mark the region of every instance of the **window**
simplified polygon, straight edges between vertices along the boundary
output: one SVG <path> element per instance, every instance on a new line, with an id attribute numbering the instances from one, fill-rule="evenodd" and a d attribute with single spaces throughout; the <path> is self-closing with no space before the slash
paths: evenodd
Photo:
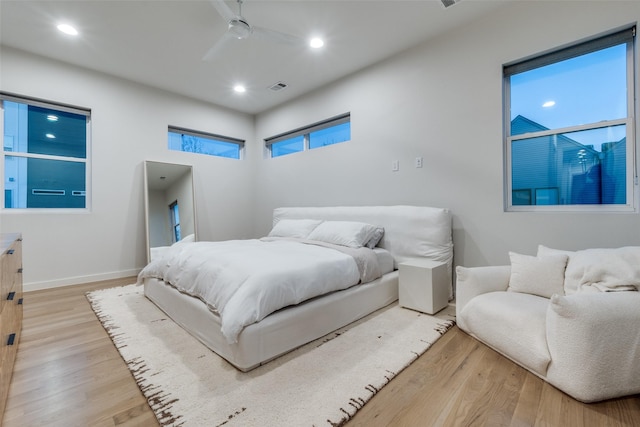
<path id="1" fill-rule="evenodd" d="M 634 103 L 634 47 L 635 27 L 504 67 L 505 99 L 505 201 L 507 210 L 589 210 L 628 211 L 634 209 L 633 190 L 635 172 Z"/>
<path id="2" fill-rule="evenodd" d="M 169 207 L 170 221 L 173 232 L 173 243 L 177 242 L 181 240 L 181 235 L 180 220 L 178 202 L 174 201 Z"/>
<path id="3" fill-rule="evenodd" d="M 271 157 L 278 157 L 310 149 L 313 149 L 348 141 L 351 139 L 350 113 L 342 115 L 272 137 L 265 139 L 265 145 L 269 149 Z"/>
<path id="4" fill-rule="evenodd" d="M 171 150 L 187 152 L 222 157 L 236 159 L 240 159 L 242 150 L 244 147 L 244 140 L 196 131 L 175 127 L 169 127 L 168 134 L 168 148 Z"/>
<path id="5" fill-rule="evenodd" d="M 89 178 L 89 166 L 88 159 L 90 127 L 90 112 L 84 109 L 24 98 L 2 93 L 0 97 L 2 102 L 4 135 L 3 140 L 4 209 L 42 208 L 63 208 L 82 209 L 87 208 L 87 193 Z"/>

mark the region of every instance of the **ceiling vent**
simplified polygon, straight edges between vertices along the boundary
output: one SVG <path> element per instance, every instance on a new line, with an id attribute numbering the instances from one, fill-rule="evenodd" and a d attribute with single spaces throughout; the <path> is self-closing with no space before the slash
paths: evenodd
<path id="1" fill-rule="evenodd" d="M 288 86 L 286 83 L 282 82 L 278 82 L 269 87 L 270 90 L 275 91 L 280 91 L 288 87 Z"/>
<path id="2" fill-rule="evenodd" d="M 453 5 L 458 3 L 462 0 L 440 0 L 443 7 L 446 8 L 453 6 Z"/>

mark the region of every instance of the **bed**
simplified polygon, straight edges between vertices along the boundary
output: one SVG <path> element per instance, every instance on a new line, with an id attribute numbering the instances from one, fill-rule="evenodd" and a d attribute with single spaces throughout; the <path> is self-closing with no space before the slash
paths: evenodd
<path id="1" fill-rule="evenodd" d="M 140 273 L 137 281 L 144 284 L 144 294 L 174 321 L 207 346 L 241 371 L 248 371 L 304 344 L 327 334 L 398 300 L 398 264 L 409 259 L 422 257 L 447 263 L 451 286 L 453 249 L 450 213 L 447 209 L 411 206 L 362 206 L 358 207 L 295 207 L 274 209 L 273 228 L 266 238 L 243 241 L 217 242 L 209 248 L 209 242 L 180 243 L 185 262 L 176 258 L 155 260 Z M 299 274 L 296 267 L 306 263 L 305 259 L 319 257 L 321 251 L 342 264 L 315 267 L 319 270 L 331 272 L 319 287 L 325 290 L 295 303 L 285 302 L 282 308 L 257 309 L 257 314 L 241 304 L 236 310 L 247 319 L 237 322 L 229 320 L 233 297 L 226 297 L 223 317 L 216 307 L 223 297 L 206 298 L 210 288 L 194 284 L 202 274 L 200 264 L 188 268 L 185 261 L 205 260 L 205 250 L 233 255 L 232 248 L 243 256 L 263 247 L 282 247 L 284 259 L 296 259 L 291 265 L 291 274 Z M 330 243 L 321 230 L 332 230 L 356 223 L 370 225 L 378 231 L 368 233 L 362 248 L 342 242 L 343 235 L 330 234 Z M 229 274 L 226 265 L 217 267 L 216 272 L 204 276 L 208 279 Z M 311 231 L 305 236 L 294 235 L 305 222 Z M 301 286 L 303 276 L 283 280 Z M 180 271 L 170 273 L 168 264 L 181 265 Z M 345 259 L 353 256 L 357 260 L 355 270 Z M 270 266 L 280 249 L 266 257 Z M 366 254 L 364 261 L 357 259 L 355 252 Z M 335 238 L 348 249 L 335 247 Z M 320 280 L 315 275 L 309 281 Z M 243 278 L 245 284 L 251 280 Z"/>

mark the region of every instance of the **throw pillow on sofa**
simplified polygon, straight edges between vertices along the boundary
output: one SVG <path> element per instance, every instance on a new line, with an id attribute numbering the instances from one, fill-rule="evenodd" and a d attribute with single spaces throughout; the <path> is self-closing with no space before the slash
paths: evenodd
<path id="1" fill-rule="evenodd" d="M 511 271 L 508 291 L 531 294 L 543 297 L 548 298 L 555 294 L 564 295 L 564 280 L 565 270 L 568 259 L 567 255 L 562 254 L 543 256 L 538 257 L 509 252 L 511 263 Z"/>

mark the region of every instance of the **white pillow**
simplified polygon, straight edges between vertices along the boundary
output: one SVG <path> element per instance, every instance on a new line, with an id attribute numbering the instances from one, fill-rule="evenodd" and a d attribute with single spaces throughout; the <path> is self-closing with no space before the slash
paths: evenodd
<path id="1" fill-rule="evenodd" d="M 375 248 L 382 238 L 384 234 L 384 228 L 380 227 L 376 227 L 376 228 L 369 241 L 364 245 L 370 249 L 371 249 Z"/>
<path id="2" fill-rule="evenodd" d="M 511 272 L 508 291 L 525 293 L 539 296 L 549 298 L 554 294 L 564 295 L 564 276 L 568 258 L 566 254 L 561 254 L 537 257 L 518 254 L 513 252 L 509 252 L 511 263 Z"/>
<path id="3" fill-rule="evenodd" d="M 306 239 L 311 232 L 324 221 L 319 220 L 305 219 L 281 219 L 273 228 L 268 235 L 270 237 L 285 237 Z"/>
<path id="4" fill-rule="evenodd" d="M 574 293 L 578 290 L 579 285 L 578 285 L 583 273 L 582 269 L 574 262 L 573 264 L 571 261 L 576 252 L 574 251 L 562 250 L 550 248 L 539 244 L 537 255 L 538 257 L 554 255 L 566 255 L 569 257 L 567 263 L 565 273 L 564 292 L 566 296 Z"/>
<path id="5" fill-rule="evenodd" d="M 376 232 L 378 227 L 366 223 L 349 221 L 325 221 L 316 227 L 307 238 L 313 240 L 355 248 L 361 247 L 368 243 Z"/>
<path id="6" fill-rule="evenodd" d="M 192 234 L 190 234 L 181 239 L 182 242 L 195 242 L 195 236 L 192 232 Z"/>

